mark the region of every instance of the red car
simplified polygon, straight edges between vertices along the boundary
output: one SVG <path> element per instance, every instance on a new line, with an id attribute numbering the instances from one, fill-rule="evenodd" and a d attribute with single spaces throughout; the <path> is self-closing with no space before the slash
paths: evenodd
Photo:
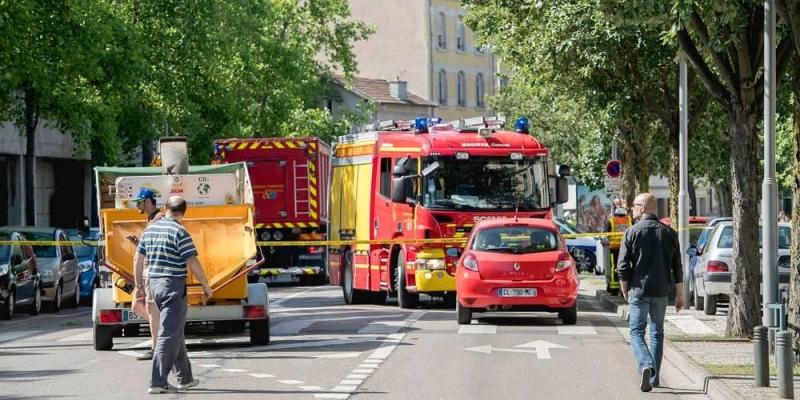
<path id="1" fill-rule="evenodd" d="M 458 263 L 456 272 L 457 316 L 458 324 L 470 324 L 473 312 L 518 311 L 533 311 L 556 312 L 564 324 L 571 325 L 577 323 L 577 302 L 579 278 L 574 261 L 571 257 L 557 227 L 550 219 L 496 219 L 480 221 L 473 229 L 464 252 Z"/>

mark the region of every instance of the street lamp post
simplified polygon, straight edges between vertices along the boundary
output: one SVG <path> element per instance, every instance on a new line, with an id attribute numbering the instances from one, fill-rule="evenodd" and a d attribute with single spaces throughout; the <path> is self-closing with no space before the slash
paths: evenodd
<path id="1" fill-rule="evenodd" d="M 764 32 L 764 140 L 764 178 L 762 186 L 762 213 L 761 217 L 762 229 L 762 262 L 763 284 L 762 290 L 763 308 L 763 321 L 765 326 L 771 327 L 775 326 L 771 310 L 767 309 L 769 304 L 777 302 L 778 283 L 777 278 L 777 186 L 775 181 L 776 169 L 775 111 L 776 103 L 776 50 L 775 45 L 776 23 L 776 17 L 774 0 L 764 0 L 765 11 Z"/>
<path id="2" fill-rule="evenodd" d="M 689 259 L 687 253 L 689 242 L 688 219 L 689 200 L 688 189 L 688 91 L 687 66 L 685 57 L 681 56 L 679 63 L 679 176 L 679 180 L 678 215 L 679 219 L 678 228 L 681 257 L 684 272 L 683 277 L 683 295 L 685 301 L 688 305 L 690 276 Z"/>

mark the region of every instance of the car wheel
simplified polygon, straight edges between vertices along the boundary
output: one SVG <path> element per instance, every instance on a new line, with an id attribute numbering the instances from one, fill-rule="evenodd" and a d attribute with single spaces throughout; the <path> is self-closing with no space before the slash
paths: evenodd
<path id="1" fill-rule="evenodd" d="M 34 295 L 32 303 L 29 310 L 29 314 L 34 316 L 39 314 L 41 311 L 42 303 L 40 290 L 38 286 L 34 286 Z"/>
<path id="2" fill-rule="evenodd" d="M 261 320 L 252 320 L 249 322 L 250 326 L 250 343 L 253 345 L 266 345 L 270 343 L 270 334 L 269 317 Z"/>
<path id="3" fill-rule="evenodd" d="M 12 289 L 9 293 L 6 303 L 0 310 L 0 320 L 8 320 L 12 318 L 14 313 L 14 308 L 16 299 L 15 298 L 15 294 Z"/>
<path id="4" fill-rule="evenodd" d="M 717 296 L 715 295 L 706 294 L 704 298 L 704 313 L 707 315 L 715 315 L 717 310 Z"/>
<path id="5" fill-rule="evenodd" d="M 397 272 L 396 289 L 398 304 L 401 308 L 408 309 L 417 308 L 419 301 L 419 293 L 409 293 L 406 288 L 407 284 L 406 280 L 405 261 L 405 257 L 403 252 L 399 252 L 397 259 L 397 267 L 396 265 Z"/>
<path id="6" fill-rule="evenodd" d="M 352 256 L 352 251 L 347 250 L 344 256 L 344 265 L 342 286 L 344 298 L 346 304 L 363 304 L 369 301 L 370 295 L 371 293 L 355 289 L 354 286 L 354 274 Z"/>
<path id="7" fill-rule="evenodd" d="M 114 326 L 108 326 L 94 325 L 93 334 L 93 342 L 95 350 L 101 351 L 105 351 L 113 349 L 113 338 Z"/>
<path id="8" fill-rule="evenodd" d="M 579 273 L 584 271 L 587 272 L 595 272 L 596 264 L 596 260 L 594 255 L 589 251 L 578 248 L 574 248 L 572 254 L 572 255 L 576 262 L 576 266 Z"/>
<path id="9" fill-rule="evenodd" d="M 575 325 L 577 322 L 577 300 L 576 303 L 571 307 L 567 309 L 558 312 L 558 318 L 561 319 L 564 325 Z"/>
<path id="10" fill-rule="evenodd" d="M 461 305 L 460 301 L 456 300 L 456 307 L 457 321 L 459 325 L 467 325 L 471 323 L 472 319 L 472 310 L 469 308 Z"/>
<path id="11" fill-rule="evenodd" d="M 80 304 L 80 285 L 77 281 L 75 284 L 75 290 L 73 298 L 71 302 L 70 303 L 70 307 L 73 308 L 77 308 Z"/>
<path id="12" fill-rule="evenodd" d="M 59 282 L 56 287 L 56 289 L 54 299 L 50 304 L 50 310 L 53 312 L 57 313 L 61 310 L 62 302 L 62 297 L 63 287 L 61 283 Z"/>
<path id="13" fill-rule="evenodd" d="M 693 301 L 695 309 L 699 311 L 703 311 L 704 309 L 704 298 L 699 296 L 699 293 L 696 287 L 694 291 L 693 289 Z"/>

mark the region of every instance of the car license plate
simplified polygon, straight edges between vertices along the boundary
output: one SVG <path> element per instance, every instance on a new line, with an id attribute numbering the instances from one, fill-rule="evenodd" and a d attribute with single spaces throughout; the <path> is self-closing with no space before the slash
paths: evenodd
<path id="1" fill-rule="evenodd" d="M 504 297 L 537 297 L 537 289 L 533 288 L 500 288 L 499 291 L 499 296 Z"/>
<path id="2" fill-rule="evenodd" d="M 127 310 L 123 312 L 123 320 L 125 321 L 136 320 L 140 320 L 145 319 L 142 317 L 137 315 L 137 314 L 130 310 Z"/>

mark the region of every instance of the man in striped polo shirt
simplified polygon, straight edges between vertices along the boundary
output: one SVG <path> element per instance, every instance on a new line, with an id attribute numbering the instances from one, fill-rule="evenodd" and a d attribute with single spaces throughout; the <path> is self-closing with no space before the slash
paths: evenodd
<path id="1" fill-rule="evenodd" d="M 181 196 L 172 196 L 167 203 L 167 212 L 165 217 L 147 226 L 139 243 L 134 260 L 134 270 L 137 289 L 143 290 L 143 270 L 145 257 L 147 261 L 150 294 L 160 313 L 160 325 L 154 353 L 149 394 L 173 393 L 196 386 L 200 381 L 193 377 L 186 349 L 184 333 L 187 311 L 187 269 L 191 270 L 192 274 L 202 285 L 206 299 L 210 298 L 212 293 L 200 263 L 197 257 L 197 251 L 189 234 L 180 222 L 186 212 L 187 204 Z M 176 388 L 168 384 L 167 379 L 170 372 L 174 367 L 179 382 Z"/>

